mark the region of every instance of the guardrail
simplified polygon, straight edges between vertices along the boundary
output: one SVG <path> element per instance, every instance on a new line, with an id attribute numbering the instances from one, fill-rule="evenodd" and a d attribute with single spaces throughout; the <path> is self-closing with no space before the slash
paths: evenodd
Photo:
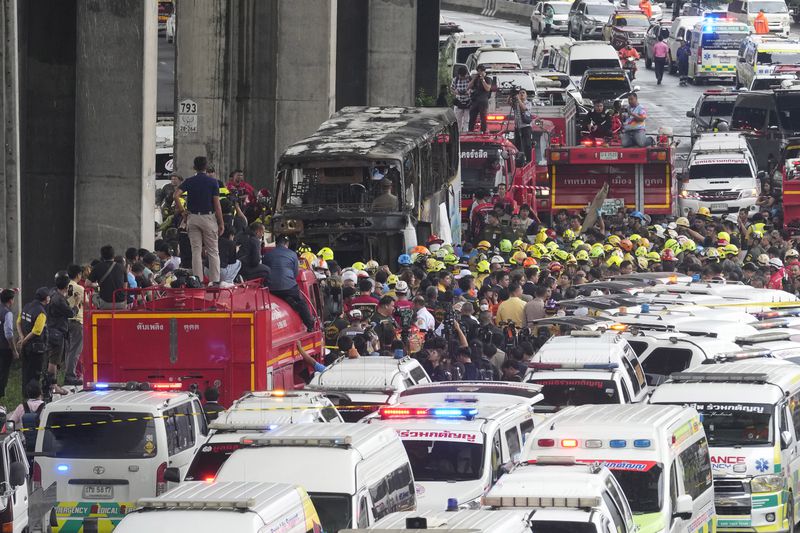
<path id="1" fill-rule="evenodd" d="M 453 10 L 477 13 L 486 16 L 496 17 L 510 20 L 528 25 L 533 9 L 532 5 L 519 3 L 508 0 L 442 0 L 442 7 Z"/>

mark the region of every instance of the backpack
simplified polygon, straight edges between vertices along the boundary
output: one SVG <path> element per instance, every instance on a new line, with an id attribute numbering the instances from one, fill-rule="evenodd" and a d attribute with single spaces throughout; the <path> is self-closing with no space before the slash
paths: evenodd
<path id="1" fill-rule="evenodd" d="M 41 414 L 46 404 L 43 402 L 35 411 L 31 411 L 27 400 L 22 403 L 24 411 L 21 421 L 22 427 L 25 431 L 22 432 L 25 442 L 25 447 L 26 453 L 30 455 L 34 453 L 35 449 L 36 439 L 38 432 L 36 428 L 40 427 L 41 418 Z"/>

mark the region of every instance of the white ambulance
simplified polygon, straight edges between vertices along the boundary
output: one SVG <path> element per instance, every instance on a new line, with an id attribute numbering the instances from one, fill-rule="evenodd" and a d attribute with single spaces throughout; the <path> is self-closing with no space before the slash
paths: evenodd
<path id="1" fill-rule="evenodd" d="M 651 403 L 685 405 L 695 408 L 701 415 L 709 443 L 714 477 L 716 508 L 719 516 L 718 527 L 720 531 L 793 531 L 798 509 L 795 495 L 800 486 L 800 365 L 775 359 L 699 366 L 673 375 L 672 379 L 658 388 L 651 399 Z"/>
<path id="2" fill-rule="evenodd" d="M 677 533 L 714 531 L 715 517 L 711 467 L 705 434 L 697 412 L 690 407 L 636 405 L 588 405 L 567 408 L 549 418 L 546 423 L 536 427 L 529 438 L 523 459 L 533 463 L 540 457 L 570 457 L 581 463 L 600 463 L 612 471 L 625 493 L 640 531 Z"/>

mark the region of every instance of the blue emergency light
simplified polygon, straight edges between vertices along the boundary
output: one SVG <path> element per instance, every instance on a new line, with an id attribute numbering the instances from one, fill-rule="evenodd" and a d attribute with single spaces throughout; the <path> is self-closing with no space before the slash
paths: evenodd
<path id="1" fill-rule="evenodd" d="M 433 416 L 439 418 L 472 418 L 476 416 L 479 411 L 475 408 L 435 408 L 431 410 Z"/>
<path id="2" fill-rule="evenodd" d="M 647 448 L 651 446 L 651 441 L 648 439 L 638 439 L 633 441 L 634 447 L 641 448 Z"/>
<path id="3" fill-rule="evenodd" d="M 107 383 L 95 383 L 94 386 L 95 389 L 107 389 L 109 388 L 109 384 Z"/>
<path id="4" fill-rule="evenodd" d="M 610 440 L 608 445 L 612 448 L 622 448 L 626 447 L 627 444 L 625 440 L 622 440 L 617 439 L 613 440 Z"/>
<path id="5" fill-rule="evenodd" d="M 57 466 L 57 471 L 62 472 L 66 472 L 69 470 L 69 466 L 65 464 L 61 464 Z"/>

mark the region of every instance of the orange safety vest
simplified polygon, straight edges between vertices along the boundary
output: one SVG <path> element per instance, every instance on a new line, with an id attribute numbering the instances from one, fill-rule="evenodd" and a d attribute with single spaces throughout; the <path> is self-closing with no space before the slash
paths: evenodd
<path id="1" fill-rule="evenodd" d="M 651 3 L 647 0 L 643 0 L 639 3 L 639 7 L 642 12 L 646 15 L 648 19 L 652 17 L 652 7 Z"/>
<path id="2" fill-rule="evenodd" d="M 759 13 L 755 18 L 753 26 L 754 26 L 754 30 L 756 34 L 768 34 L 769 32 L 768 21 L 766 17 L 763 13 Z"/>

